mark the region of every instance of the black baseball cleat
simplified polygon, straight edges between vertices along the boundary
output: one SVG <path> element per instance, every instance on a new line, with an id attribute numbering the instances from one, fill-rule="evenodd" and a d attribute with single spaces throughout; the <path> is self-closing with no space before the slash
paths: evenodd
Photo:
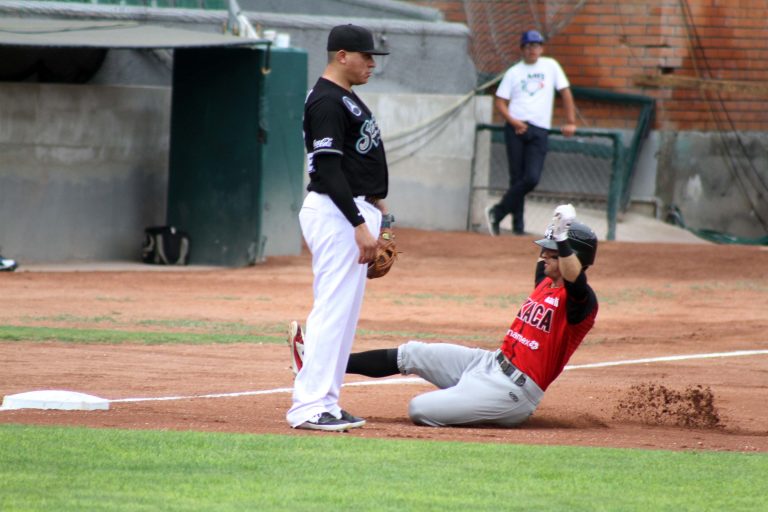
<path id="1" fill-rule="evenodd" d="M 341 419 L 347 421 L 351 428 L 356 428 L 364 426 L 366 424 L 366 420 L 360 417 L 357 417 L 351 414 L 347 411 L 342 409 L 341 412 Z"/>
<path id="2" fill-rule="evenodd" d="M 485 210 L 485 216 L 487 227 L 491 236 L 500 236 L 500 222 L 497 221 L 495 211 L 495 206 L 491 205 L 493 206 L 488 206 Z"/>
<path id="3" fill-rule="evenodd" d="M 351 423 L 341 418 L 337 418 L 327 412 L 323 412 L 323 413 L 295 427 L 297 429 L 302 429 L 326 431 L 345 431 L 355 427 L 351 426 Z"/>

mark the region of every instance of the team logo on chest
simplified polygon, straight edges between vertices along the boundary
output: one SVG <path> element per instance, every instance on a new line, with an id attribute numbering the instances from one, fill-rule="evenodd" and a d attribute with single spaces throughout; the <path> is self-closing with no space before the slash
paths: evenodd
<path id="1" fill-rule="evenodd" d="M 358 117 L 362 114 L 362 110 L 352 99 L 347 96 L 343 96 L 342 100 L 344 104 L 352 114 Z"/>
<path id="2" fill-rule="evenodd" d="M 540 304 L 528 298 L 523 305 L 517 315 L 520 320 L 547 333 L 551 330 L 554 313 L 554 309 L 543 304 Z"/>
<path id="3" fill-rule="evenodd" d="M 530 96 L 534 95 L 544 88 L 545 84 L 545 77 L 543 73 L 529 73 L 526 78 L 521 81 L 521 85 L 522 91 L 526 93 Z"/>
<path id="4" fill-rule="evenodd" d="M 373 117 L 365 121 L 362 125 L 360 131 L 360 137 L 357 141 L 355 147 L 359 154 L 367 154 L 371 149 L 380 145 L 380 131 Z"/>

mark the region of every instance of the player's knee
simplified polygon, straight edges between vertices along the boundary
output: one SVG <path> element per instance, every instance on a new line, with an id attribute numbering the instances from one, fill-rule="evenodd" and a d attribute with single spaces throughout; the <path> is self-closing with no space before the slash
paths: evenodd
<path id="1" fill-rule="evenodd" d="M 539 179 L 526 179 L 524 183 L 524 188 L 526 192 L 526 193 L 530 192 L 536 188 L 539 183 Z"/>
<path id="2" fill-rule="evenodd" d="M 413 398 L 409 404 L 408 415 L 412 422 L 417 425 L 436 427 L 441 427 L 446 425 L 437 418 L 429 406 L 421 396 L 418 396 Z"/>

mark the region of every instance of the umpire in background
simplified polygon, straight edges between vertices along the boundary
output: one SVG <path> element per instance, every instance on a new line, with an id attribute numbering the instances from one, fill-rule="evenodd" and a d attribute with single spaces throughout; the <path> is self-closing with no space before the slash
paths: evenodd
<path id="1" fill-rule="evenodd" d="M 316 430 L 339 431 L 362 426 L 366 421 L 340 409 L 339 397 L 364 295 L 367 266 L 375 257 L 380 231 L 386 237 L 391 236 L 390 224 L 393 220 L 383 200 L 388 194 L 388 169 L 379 127 L 371 111 L 353 91 L 352 87 L 367 83 L 375 67 L 374 55 L 389 55 L 387 51 L 375 46 L 372 32 L 362 27 L 349 24 L 333 27 L 327 41 L 328 65 L 306 98 L 303 125 L 310 182 L 299 216 L 303 237 L 312 255 L 314 303 L 305 325 L 303 364 L 296 377 L 291 406 L 285 418 L 291 427 Z M 294 338 L 303 336 L 294 323 L 289 334 Z"/>
<path id="2" fill-rule="evenodd" d="M 510 185 L 500 202 L 485 209 L 486 219 L 491 236 L 500 235 L 500 223 L 506 215 L 512 214 L 513 234 L 524 235 L 524 197 L 538 185 L 548 149 L 548 132 L 551 126 L 555 91 L 559 92 L 563 100 L 567 121 L 560 131 L 568 138 L 576 132 L 575 105 L 568 80 L 557 60 L 547 57 L 542 57 L 544 41 L 543 35 L 534 30 L 530 30 L 521 35 L 520 46 L 523 59 L 507 70 L 496 91 L 495 106 L 505 121 L 504 131 L 510 178 Z"/>

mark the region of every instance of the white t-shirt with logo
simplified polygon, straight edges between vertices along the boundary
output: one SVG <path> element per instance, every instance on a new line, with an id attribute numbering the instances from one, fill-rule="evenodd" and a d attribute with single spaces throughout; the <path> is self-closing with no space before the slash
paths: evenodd
<path id="1" fill-rule="evenodd" d="M 502 79 L 497 89 L 496 96 L 509 101 L 508 108 L 512 117 L 542 128 L 550 129 L 553 110 L 555 90 L 561 90 L 570 86 L 569 82 L 559 63 L 554 58 L 540 57 L 535 64 L 527 64 L 522 60 L 507 70 Z"/>

